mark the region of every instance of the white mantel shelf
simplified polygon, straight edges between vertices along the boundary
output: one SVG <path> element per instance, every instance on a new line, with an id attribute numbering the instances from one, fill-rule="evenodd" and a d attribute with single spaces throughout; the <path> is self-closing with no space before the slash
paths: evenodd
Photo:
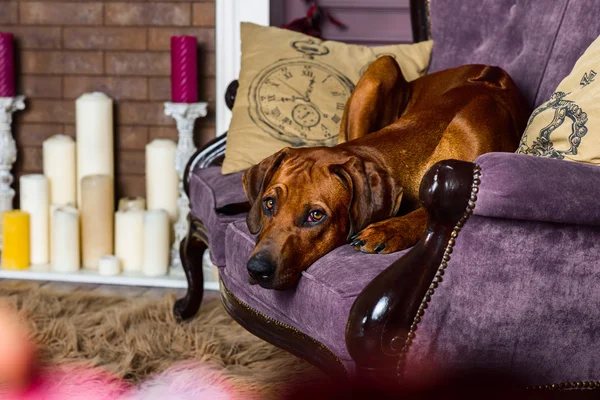
<path id="1" fill-rule="evenodd" d="M 51 281 L 76 283 L 99 284 L 131 286 L 154 287 L 187 289 L 187 281 L 185 276 L 175 275 L 170 275 L 155 277 L 150 277 L 137 273 L 126 273 L 114 276 L 107 276 L 99 275 L 96 271 L 84 270 L 80 270 L 74 273 L 62 273 L 50 271 L 48 266 L 35 266 L 25 270 L 10 270 L 0 269 L 0 279 Z M 204 282 L 204 290 L 219 290 L 219 286 L 218 282 Z"/>

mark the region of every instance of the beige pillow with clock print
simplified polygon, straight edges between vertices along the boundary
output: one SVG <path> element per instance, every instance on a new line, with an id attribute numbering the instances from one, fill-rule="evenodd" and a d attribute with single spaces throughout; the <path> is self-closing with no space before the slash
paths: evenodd
<path id="1" fill-rule="evenodd" d="M 265 27 L 249 23 L 241 23 L 242 55 L 239 84 L 228 135 L 225 158 L 222 169 L 223 175 L 244 170 L 285 147 L 335 146 L 345 104 L 362 74 L 377 57 L 390 54 L 398 61 L 406 80 L 413 80 L 425 74 L 429 63 L 433 41 L 410 44 L 370 47 L 320 40 L 300 33 L 273 27 Z"/>

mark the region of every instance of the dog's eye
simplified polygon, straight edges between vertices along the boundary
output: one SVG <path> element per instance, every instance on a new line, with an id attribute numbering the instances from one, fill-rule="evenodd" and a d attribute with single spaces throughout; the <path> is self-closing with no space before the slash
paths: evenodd
<path id="1" fill-rule="evenodd" d="M 318 222 L 322 220 L 323 219 L 325 215 L 322 211 L 318 210 L 314 210 L 310 212 L 308 216 L 308 222 Z"/>
<path id="2" fill-rule="evenodd" d="M 268 198 L 263 201 L 263 203 L 264 205 L 267 210 L 272 211 L 274 206 L 274 201 L 272 198 Z"/>

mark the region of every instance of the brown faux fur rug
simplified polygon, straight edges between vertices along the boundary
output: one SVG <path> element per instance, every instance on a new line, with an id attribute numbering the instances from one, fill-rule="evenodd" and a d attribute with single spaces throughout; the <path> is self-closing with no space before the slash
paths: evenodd
<path id="1" fill-rule="evenodd" d="M 30 328 L 33 339 L 38 344 L 40 359 L 45 365 L 80 364 L 105 368 L 110 372 L 133 383 L 138 383 L 154 373 L 161 372 L 178 361 L 197 360 L 218 368 L 240 385 L 267 394 L 274 394 L 285 385 L 294 386 L 303 382 L 328 379 L 321 372 L 302 360 L 259 339 L 248 332 L 230 318 L 218 300 L 209 301 L 202 305 L 199 315 L 191 322 L 180 324 L 175 322 L 171 311 L 175 298 L 171 295 L 159 300 L 105 296 L 78 292 L 70 293 L 51 291 L 29 283 L 0 282 L 0 301 L 8 303 L 17 309 Z"/>

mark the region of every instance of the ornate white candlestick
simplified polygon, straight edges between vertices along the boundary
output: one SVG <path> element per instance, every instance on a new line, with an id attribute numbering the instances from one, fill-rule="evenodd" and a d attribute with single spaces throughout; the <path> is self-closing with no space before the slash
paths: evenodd
<path id="1" fill-rule="evenodd" d="M 174 227 L 174 235 L 175 239 L 171 251 L 171 271 L 177 273 L 183 273 L 179 250 L 180 244 L 186 235 L 188 230 L 187 216 L 189 212 L 189 200 L 183 189 L 183 176 L 187 163 L 191 157 L 197 150 L 194 144 L 193 135 L 194 125 L 196 118 L 207 116 L 207 103 L 182 103 L 164 102 L 165 114 L 172 117 L 176 120 L 178 133 L 179 135 L 175 158 L 175 168 L 180 179 L 179 186 L 178 213 L 178 219 Z"/>
<path id="2" fill-rule="evenodd" d="M 12 114 L 16 111 L 25 109 L 25 97 L 21 95 L 13 97 L 0 97 L 0 214 L 5 211 L 12 210 L 13 199 L 15 195 L 15 191 L 11 187 L 13 180 L 13 176 L 11 172 L 12 167 L 16 160 L 17 151 L 16 150 L 16 143 L 12 136 L 11 128 L 12 122 Z M 2 248 L 1 222 L 0 223 L 0 251 Z"/>

